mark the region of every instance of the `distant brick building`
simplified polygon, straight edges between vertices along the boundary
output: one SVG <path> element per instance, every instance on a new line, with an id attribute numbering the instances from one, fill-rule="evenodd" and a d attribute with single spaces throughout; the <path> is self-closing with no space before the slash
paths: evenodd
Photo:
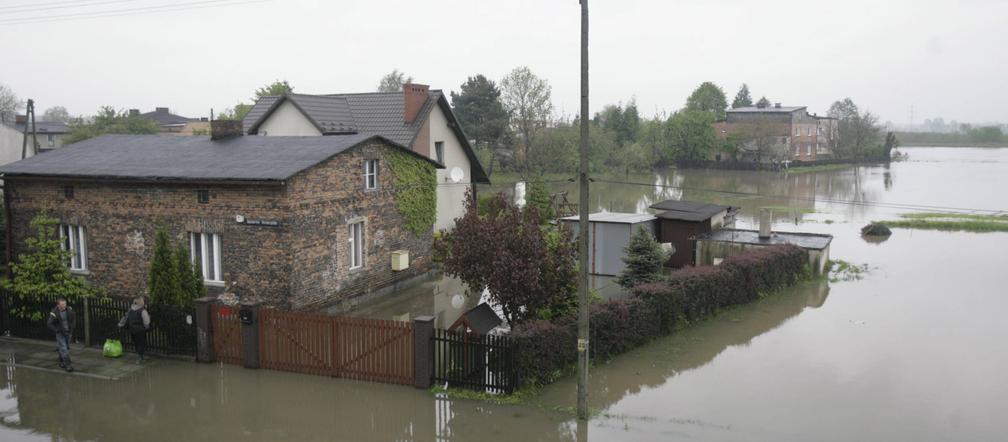
<path id="1" fill-rule="evenodd" d="M 172 237 L 190 246 L 192 260 L 202 269 L 205 283 L 212 294 L 231 284 L 242 298 L 297 308 L 348 299 L 421 273 L 429 268 L 433 228 L 418 235 L 405 229 L 393 188 L 387 155 L 394 150 L 404 152 L 420 161 L 441 167 L 438 163 L 403 146 L 373 135 L 349 135 L 326 137 L 259 137 L 237 136 L 214 141 L 208 138 L 149 135 L 107 135 L 1 167 L 9 213 L 8 237 L 14 257 L 23 252 L 31 218 L 44 211 L 60 220 L 65 247 L 73 251 L 70 269 L 116 296 L 145 293 L 156 228 L 164 225 Z M 408 250 L 410 261 L 408 270 L 392 271 L 392 251 Z"/>
<path id="2" fill-rule="evenodd" d="M 820 141 L 824 130 L 831 130 L 830 119 L 822 118 L 808 113 L 805 106 L 782 106 L 778 103 L 771 106 L 762 107 L 756 106 L 727 109 L 725 121 L 714 123 L 715 134 L 721 138 L 732 140 L 738 144 L 739 151 L 737 155 L 739 160 L 764 162 L 789 160 L 794 161 L 814 161 L 821 155 L 829 154 L 828 144 Z"/>

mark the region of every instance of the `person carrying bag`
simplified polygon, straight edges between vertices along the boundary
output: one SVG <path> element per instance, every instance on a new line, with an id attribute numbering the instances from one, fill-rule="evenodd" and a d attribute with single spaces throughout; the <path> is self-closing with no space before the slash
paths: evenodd
<path id="1" fill-rule="evenodd" d="M 119 323 L 119 327 L 124 328 L 128 331 L 135 346 L 138 357 L 137 364 L 145 362 L 146 342 L 146 333 L 150 327 L 150 317 L 145 307 L 144 297 L 140 296 L 134 299 L 129 311 L 123 316 Z"/>

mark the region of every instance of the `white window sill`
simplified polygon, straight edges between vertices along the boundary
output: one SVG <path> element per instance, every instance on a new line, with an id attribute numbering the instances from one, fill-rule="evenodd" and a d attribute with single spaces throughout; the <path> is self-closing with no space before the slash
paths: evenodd
<path id="1" fill-rule="evenodd" d="M 354 273 L 359 272 L 364 270 L 364 266 L 362 264 L 361 266 L 353 267 L 349 268 L 349 272 L 352 273 Z"/>
<path id="2" fill-rule="evenodd" d="M 205 286 L 216 287 L 225 287 L 225 282 L 221 281 L 213 281 L 205 280 L 204 283 Z"/>
<path id="3" fill-rule="evenodd" d="M 85 269 L 70 269 L 70 273 L 72 274 L 79 275 L 90 275 L 91 273 L 89 270 Z"/>

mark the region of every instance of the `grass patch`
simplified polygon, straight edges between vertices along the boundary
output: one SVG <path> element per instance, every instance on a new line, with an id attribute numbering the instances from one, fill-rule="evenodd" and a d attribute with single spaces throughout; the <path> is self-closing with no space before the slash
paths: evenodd
<path id="1" fill-rule="evenodd" d="M 787 172 L 797 174 L 819 172 L 823 172 L 847 169 L 858 166 L 854 164 L 824 164 L 826 165 L 804 166 L 792 167 L 787 169 Z"/>
<path id="2" fill-rule="evenodd" d="M 900 219 L 880 222 L 891 228 L 929 229 L 933 230 L 979 232 L 1008 232 L 1008 215 L 1002 214 L 996 215 L 963 214 L 955 213 L 914 213 L 901 215 Z"/>
<path id="3" fill-rule="evenodd" d="M 827 266 L 828 270 L 828 279 L 830 282 L 851 281 L 859 280 L 863 279 L 864 275 L 868 270 L 868 264 L 857 265 L 840 259 L 828 261 Z"/>

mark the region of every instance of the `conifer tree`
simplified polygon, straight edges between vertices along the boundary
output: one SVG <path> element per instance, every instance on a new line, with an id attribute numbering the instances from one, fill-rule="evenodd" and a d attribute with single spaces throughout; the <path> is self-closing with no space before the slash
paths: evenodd
<path id="1" fill-rule="evenodd" d="M 182 307 L 186 307 L 191 306 L 193 300 L 205 296 L 205 287 L 203 283 L 200 269 L 192 262 L 188 246 L 183 242 L 176 244 L 175 253 L 175 260 L 180 279 L 181 289 L 179 297 L 176 300 L 175 305 Z"/>
<path id="2" fill-rule="evenodd" d="M 650 231 L 641 226 L 633 235 L 628 246 L 624 249 L 625 255 L 623 260 L 626 265 L 624 271 L 618 276 L 617 283 L 621 286 L 628 289 L 643 283 L 658 281 L 661 277 L 664 263 L 668 257 Z"/>
<path id="3" fill-rule="evenodd" d="M 181 281 L 168 233 L 163 226 L 156 230 L 153 255 L 150 268 L 148 289 L 152 304 L 161 305 L 173 305 L 182 290 Z"/>

